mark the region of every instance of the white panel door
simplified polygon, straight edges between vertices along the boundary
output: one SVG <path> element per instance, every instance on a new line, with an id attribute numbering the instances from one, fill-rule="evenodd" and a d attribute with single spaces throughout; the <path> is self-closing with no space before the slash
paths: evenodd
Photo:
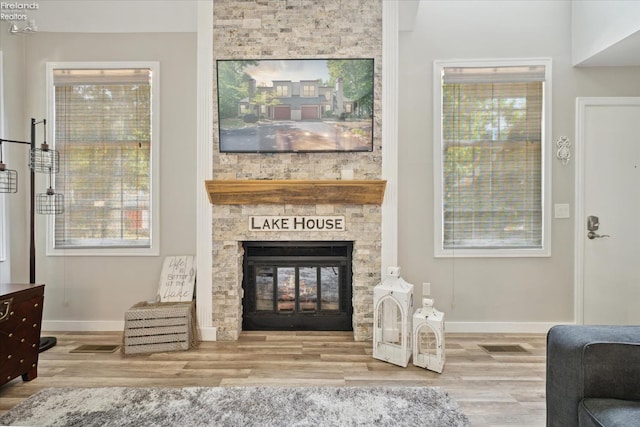
<path id="1" fill-rule="evenodd" d="M 640 324 L 640 98 L 577 98 L 576 157 L 576 322 L 586 324 Z"/>

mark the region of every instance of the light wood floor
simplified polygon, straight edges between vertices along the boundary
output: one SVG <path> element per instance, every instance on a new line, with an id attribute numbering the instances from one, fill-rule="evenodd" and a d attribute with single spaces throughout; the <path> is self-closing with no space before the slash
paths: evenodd
<path id="1" fill-rule="evenodd" d="M 120 344 L 121 333 L 67 333 L 43 333 L 56 336 L 59 345 L 40 354 L 38 377 L 29 383 L 18 378 L 0 387 L 0 415 L 41 388 L 52 387 L 156 386 L 169 387 L 196 386 L 247 386 L 251 385 L 296 386 L 435 386 L 443 388 L 459 405 L 475 426 L 545 426 L 545 336 L 541 334 L 446 334 L 446 363 L 443 374 L 439 374 L 411 365 L 404 368 L 373 359 L 371 342 L 353 342 L 352 333 L 332 332 L 243 332 L 238 342 L 205 342 L 194 350 L 136 356 L 123 356 L 119 351 L 107 354 L 80 354 L 69 352 L 82 344 Z M 480 345 L 520 344 L 527 353 L 488 353 Z"/>

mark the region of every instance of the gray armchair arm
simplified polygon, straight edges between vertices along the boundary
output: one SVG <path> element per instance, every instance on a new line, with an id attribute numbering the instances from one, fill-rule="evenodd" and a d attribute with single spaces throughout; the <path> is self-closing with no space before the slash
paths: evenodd
<path id="1" fill-rule="evenodd" d="M 609 398 L 627 400 L 640 400 L 640 343 L 602 342 L 587 344 L 584 349 L 583 361 L 584 377 L 584 398 Z"/>
<path id="2" fill-rule="evenodd" d="M 613 374 L 625 376 L 630 374 L 622 368 L 625 360 L 612 362 L 619 367 L 608 372 L 609 356 L 609 348 L 599 345 L 588 346 L 591 344 L 608 342 L 640 344 L 640 326 L 606 326 L 560 325 L 550 329 L 547 335 L 547 381 L 546 385 L 547 427 L 569 427 L 578 425 L 578 406 L 584 397 L 605 397 L 591 394 L 598 388 L 597 383 L 603 378 Z M 621 347 L 610 347 L 616 354 L 615 359 L 626 358 L 633 352 L 636 361 L 640 358 L 637 354 L 640 347 L 633 346 Z M 609 381 L 610 385 L 602 385 L 618 395 L 624 392 Z M 624 384 L 630 385 L 632 380 L 630 377 Z M 635 370 L 640 371 L 640 366 L 636 363 Z M 589 371 L 585 380 L 585 368 Z M 589 394 L 585 395 L 585 384 Z"/>

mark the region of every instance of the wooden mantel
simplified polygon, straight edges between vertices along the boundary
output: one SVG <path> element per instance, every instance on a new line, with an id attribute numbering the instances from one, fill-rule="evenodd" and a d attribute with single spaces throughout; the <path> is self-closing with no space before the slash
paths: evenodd
<path id="1" fill-rule="evenodd" d="M 386 180 L 209 180 L 204 182 L 211 203 L 221 205 L 281 204 L 382 204 L 386 185 Z"/>

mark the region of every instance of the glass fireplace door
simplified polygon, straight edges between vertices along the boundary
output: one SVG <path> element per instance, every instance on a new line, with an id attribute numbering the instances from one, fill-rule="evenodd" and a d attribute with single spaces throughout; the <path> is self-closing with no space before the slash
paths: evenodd
<path id="1" fill-rule="evenodd" d="M 243 329 L 248 330 L 296 329 L 305 330 L 351 330 L 351 304 L 350 262 L 342 257 L 316 255 L 294 256 L 289 260 L 279 255 L 272 257 L 260 256 L 253 260 L 249 253 L 245 262 L 243 310 Z"/>
<path id="2" fill-rule="evenodd" d="M 256 311 L 285 313 L 300 312 L 309 313 L 325 311 L 338 311 L 340 307 L 340 265 L 331 266 L 258 266 L 254 267 L 256 288 L 255 297 L 255 303 Z"/>

